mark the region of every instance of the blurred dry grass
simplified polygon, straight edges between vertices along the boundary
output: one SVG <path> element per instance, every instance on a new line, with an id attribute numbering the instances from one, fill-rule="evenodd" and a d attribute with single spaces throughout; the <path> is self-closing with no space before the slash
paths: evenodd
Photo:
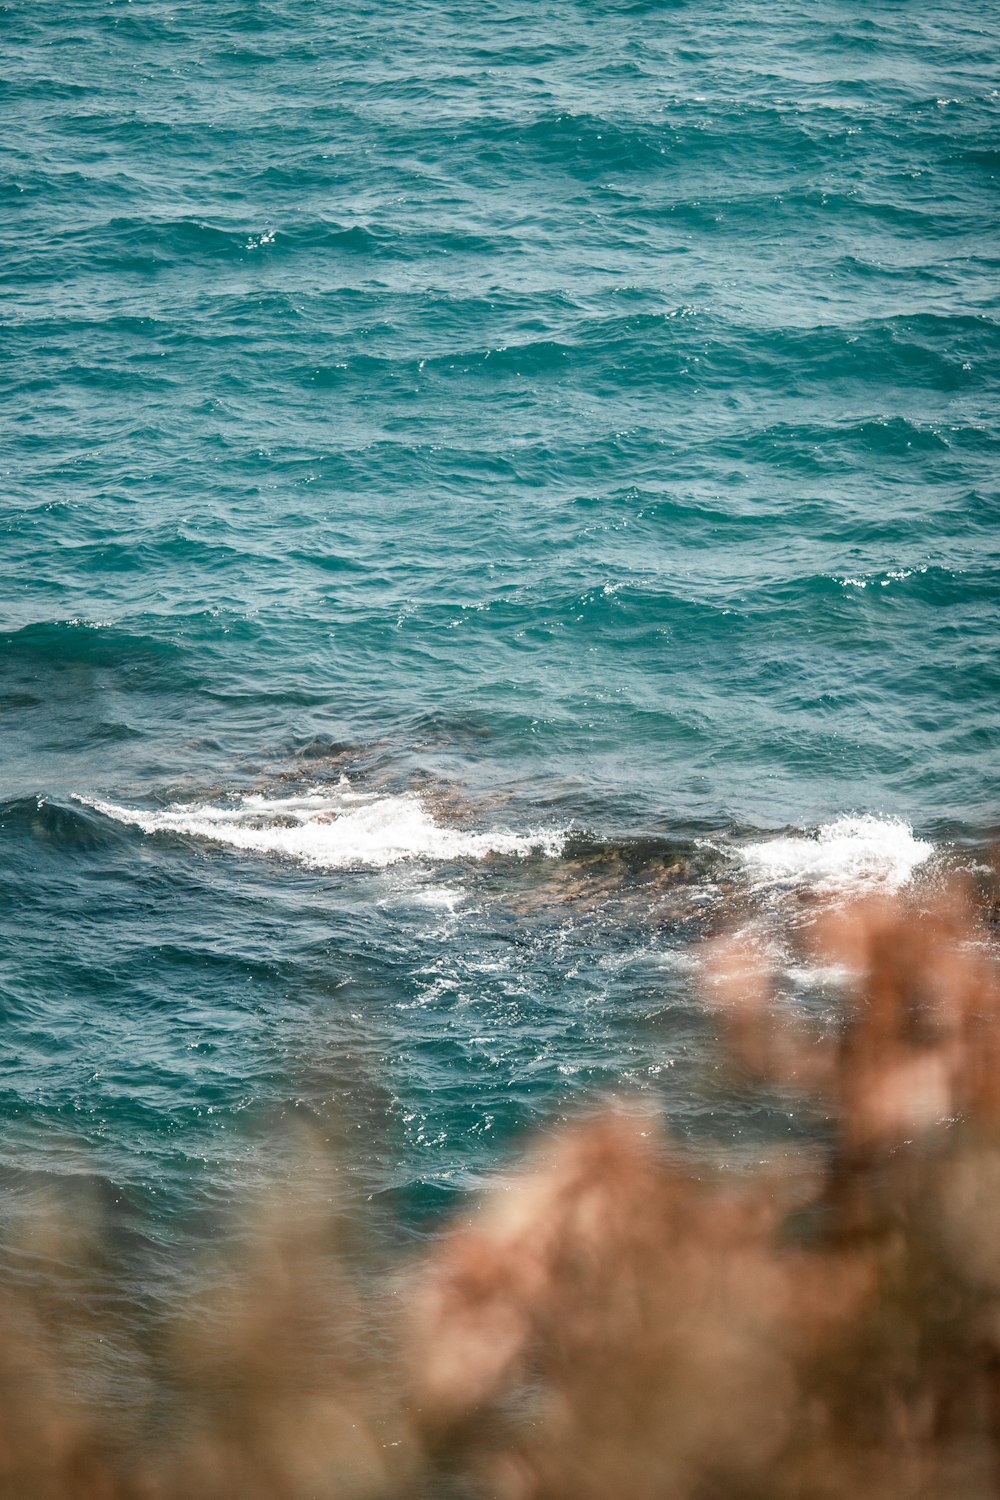
<path id="1" fill-rule="evenodd" d="M 652 1115 L 611 1108 L 554 1138 L 520 1173 L 490 1193 L 470 1225 L 453 1231 L 389 1286 L 366 1275 L 343 1250 L 324 1175 L 315 1165 L 262 1207 L 240 1254 L 222 1254 L 166 1341 L 169 1419 L 123 1431 L 119 1409 L 77 1376 L 89 1342 L 103 1338 L 97 1282 L 66 1290 L 61 1272 L 34 1294 L 0 1293 L 0 1496 L 5 1500 L 378 1500 L 382 1497 L 465 1495 L 511 1500 L 716 1500 L 992 1496 L 1000 1485 L 1000 987 L 990 940 L 966 896 L 953 889 L 930 910 L 875 899 L 816 917 L 800 929 L 813 957 L 850 973 L 840 1025 L 815 1031 L 777 1006 L 765 963 L 745 942 L 720 941 L 708 957 L 706 995 L 728 1037 L 735 1066 L 769 1086 L 798 1092 L 823 1121 L 823 1146 L 756 1171 L 727 1171 L 670 1147 Z M 165 1404 L 149 1372 L 135 1377 L 136 1403 Z M 70 1261 L 55 1229 L 50 1244 L 53 1268 Z"/>

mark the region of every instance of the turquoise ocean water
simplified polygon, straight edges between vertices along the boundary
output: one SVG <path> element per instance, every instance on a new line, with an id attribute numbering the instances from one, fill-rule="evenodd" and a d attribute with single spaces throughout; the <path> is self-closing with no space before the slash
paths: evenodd
<path id="1" fill-rule="evenodd" d="M 825 895 L 981 859 L 997 828 L 1000 385 L 998 205 L 1000 21 L 989 3 L 660 3 L 571 0 L 318 4 L 311 0 L 17 0 L 1 5 L 0 392 L 2 431 L 0 1178 L 4 1216 L 82 1176 L 165 1265 L 202 1211 L 238 1198 L 296 1119 L 335 1137 L 359 1189 L 404 1236 L 423 1233 L 530 1134 L 604 1090 L 635 1092 L 665 1110 L 677 1132 L 750 1142 L 799 1128 L 787 1113 L 714 1085 L 712 1029 L 698 1006 L 698 941 L 725 921 L 754 922 L 781 962 L 780 920 L 804 888 Z M 790 1004 L 830 1004 L 823 974 L 790 962 L 781 971 Z"/>

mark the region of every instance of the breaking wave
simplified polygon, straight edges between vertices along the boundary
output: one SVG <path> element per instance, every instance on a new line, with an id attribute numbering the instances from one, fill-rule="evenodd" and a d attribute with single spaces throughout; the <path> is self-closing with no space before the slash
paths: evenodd
<path id="1" fill-rule="evenodd" d="M 810 834 L 785 835 L 745 845 L 738 851 L 746 874 L 755 889 L 801 888 L 820 894 L 834 894 L 872 887 L 893 891 L 901 889 L 934 852 L 933 843 L 916 838 L 910 825 L 902 819 L 869 815 L 841 817 Z"/>
<path id="2" fill-rule="evenodd" d="M 357 791 L 344 777 L 336 786 L 278 798 L 249 793 L 226 803 L 175 803 L 161 810 L 150 811 L 80 796 L 76 800 L 113 819 L 139 828 L 148 835 L 167 833 L 192 837 L 247 852 L 279 856 L 311 869 L 382 868 L 407 860 L 442 862 L 483 859 L 491 856 L 525 858 L 534 853 L 559 855 L 565 836 L 557 831 L 521 833 L 505 830 L 472 831 L 441 825 L 416 793 L 382 794 Z"/>

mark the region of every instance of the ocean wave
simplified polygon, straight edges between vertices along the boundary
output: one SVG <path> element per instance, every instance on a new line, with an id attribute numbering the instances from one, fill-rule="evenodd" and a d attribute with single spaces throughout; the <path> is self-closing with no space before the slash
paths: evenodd
<path id="1" fill-rule="evenodd" d="M 176 265 L 242 265 L 303 255 L 341 256 L 358 262 L 404 259 L 423 253 L 493 254 L 501 245 L 497 236 L 461 228 L 413 224 L 403 227 L 393 221 L 359 216 L 353 220 L 297 215 L 282 223 L 268 223 L 243 215 L 237 219 L 218 214 L 212 219 L 188 214 L 160 213 L 109 214 L 97 212 L 53 232 L 51 244 L 42 252 L 36 246 L 18 270 L 28 279 L 45 268 L 51 249 L 71 257 L 82 266 L 103 271 L 153 271 Z"/>
<path id="2" fill-rule="evenodd" d="M 843 587 L 852 587 L 862 590 L 876 586 L 884 588 L 889 587 L 892 583 L 904 581 L 915 574 L 922 575 L 927 573 L 929 565 L 924 564 L 908 568 L 899 567 L 856 576 L 846 576 L 836 579 Z"/>
<path id="3" fill-rule="evenodd" d="M 95 850 L 104 850 L 109 846 L 127 838 L 126 831 L 93 814 L 93 809 L 82 803 L 74 808 L 48 796 L 34 795 L 0 801 L 0 828 L 10 840 L 28 840 L 27 846 L 40 843 L 49 850 L 58 850 L 61 856 L 70 856 Z"/>
<path id="4" fill-rule="evenodd" d="M 915 837 L 912 827 L 901 818 L 866 815 L 842 817 L 818 828 L 814 833 L 785 835 L 744 845 L 737 852 L 745 874 L 754 890 L 799 889 L 818 894 L 848 894 L 874 888 L 894 892 L 904 887 L 935 852 L 933 843 Z"/>
<path id="5" fill-rule="evenodd" d="M 909 565 L 900 563 L 895 566 L 867 568 L 832 575 L 832 584 L 839 589 L 861 592 L 904 587 L 907 595 L 919 600 L 922 604 L 940 606 L 951 604 L 973 607 L 980 603 L 989 608 L 995 599 L 996 585 L 992 570 L 987 567 L 952 568 L 941 563 L 914 562 Z"/>
<path id="6" fill-rule="evenodd" d="M 109 620 L 73 618 L 57 620 L 40 620 L 26 624 L 19 629 L 0 632 L 0 646 L 8 669 L 18 665 L 64 668 L 68 666 L 88 666 L 96 668 L 134 667 L 155 667 L 180 655 L 175 642 L 132 631 Z"/>
<path id="7" fill-rule="evenodd" d="M 449 862 L 501 857 L 525 858 L 534 853 L 559 855 L 565 834 L 553 830 L 522 834 L 507 830 L 472 831 L 441 825 L 418 795 L 408 792 L 386 795 L 357 791 L 344 777 L 336 785 L 278 797 L 250 793 L 223 803 L 177 803 L 151 812 L 80 795 L 75 800 L 116 821 L 135 826 L 148 835 L 164 833 L 191 837 L 250 853 L 279 856 L 309 869 L 384 868 L 404 861 Z"/>

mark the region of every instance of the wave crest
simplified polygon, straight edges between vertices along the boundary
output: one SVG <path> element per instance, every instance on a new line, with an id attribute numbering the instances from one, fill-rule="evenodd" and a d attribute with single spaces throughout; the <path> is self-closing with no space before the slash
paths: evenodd
<path id="1" fill-rule="evenodd" d="M 836 893 L 875 886 L 892 891 L 900 890 L 934 851 L 933 843 L 916 838 L 910 825 L 902 819 L 870 815 L 846 816 L 820 827 L 814 835 L 783 836 L 745 845 L 739 852 L 749 878 L 756 888 L 803 888 L 819 893 Z"/>
<path id="2" fill-rule="evenodd" d="M 503 830 L 471 831 L 440 825 L 419 797 L 411 792 L 383 795 L 358 791 L 344 777 L 337 785 L 279 797 L 248 793 L 229 803 L 175 803 L 161 810 L 149 811 L 84 797 L 75 799 L 114 820 L 138 827 L 146 834 L 169 833 L 193 837 L 247 852 L 279 856 L 311 869 L 382 868 L 407 860 L 434 862 L 477 860 L 494 856 L 524 858 L 535 852 L 558 855 L 565 837 L 554 831 L 524 834 Z"/>

